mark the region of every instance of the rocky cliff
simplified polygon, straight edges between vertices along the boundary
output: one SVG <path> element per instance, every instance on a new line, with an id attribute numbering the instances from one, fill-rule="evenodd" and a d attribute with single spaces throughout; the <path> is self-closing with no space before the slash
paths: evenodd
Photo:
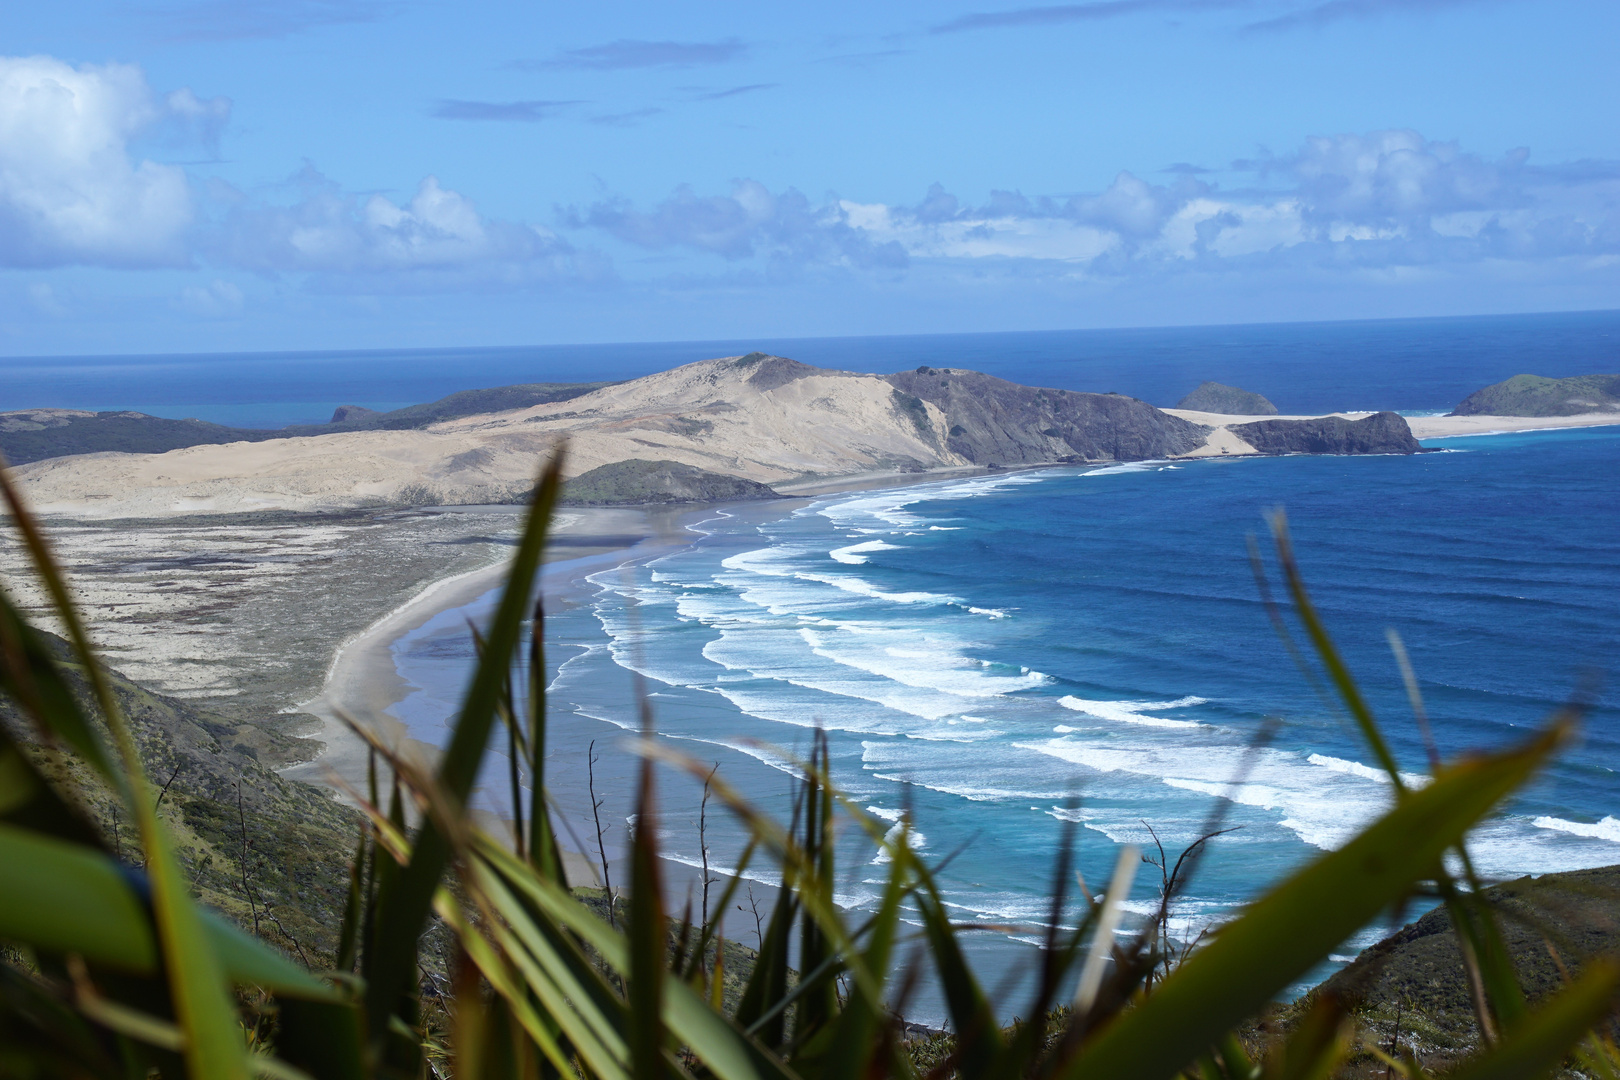
<path id="1" fill-rule="evenodd" d="M 1273 403 L 1258 393 L 1210 381 L 1206 381 L 1178 402 L 1176 409 L 1231 415 L 1277 415 L 1279 411 Z"/>
<path id="2" fill-rule="evenodd" d="M 916 420 L 921 431 L 926 403 L 940 410 L 947 425 L 944 449 L 974 464 L 1026 464 L 1057 461 L 1130 461 L 1172 457 L 1201 447 L 1210 429 L 1165 413 L 1144 402 L 1126 396 L 1034 388 L 963 369 L 940 369 L 925 367 L 885 377 L 896 390 L 896 407 Z"/>
<path id="3" fill-rule="evenodd" d="M 1422 447 L 1413 436 L 1404 418 L 1393 412 L 1383 411 L 1352 421 L 1338 415 L 1306 419 L 1279 419 L 1232 425 L 1229 430 L 1261 454 L 1408 454 L 1420 452 Z"/>
<path id="4" fill-rule="evenodd" d="M 1605 412 L 1620 412 L 1620 374 L 1603 374 L 1558 378 L 1521 374 L 1477 391 L 1461 402 L 1451 416 L 1485 415 L 1539 417 L 1566 416 Z"/>

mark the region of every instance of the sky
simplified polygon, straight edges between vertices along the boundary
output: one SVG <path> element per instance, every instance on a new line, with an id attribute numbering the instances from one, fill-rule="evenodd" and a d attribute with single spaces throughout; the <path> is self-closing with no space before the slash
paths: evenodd
<path id="1" fill-rule="evenodd" d="M 0 355 L 386 348 L 1022 330 L 1476 314 L 1620 308 L 1619 5 L 1609 0 L 1103 0 L 1029 7 L 1000 0 L 810 4 L 387 0 L 64 0 L 9 10 L 0 37 Z"/>

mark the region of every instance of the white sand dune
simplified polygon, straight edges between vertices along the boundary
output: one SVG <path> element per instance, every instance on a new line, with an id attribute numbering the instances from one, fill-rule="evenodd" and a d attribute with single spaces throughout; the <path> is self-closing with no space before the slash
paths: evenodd
<path id="1" fill-rule="evenodd" d="M 699 362 L 560 402 L 442 422 L 424 430 L 370 431 L 192 447 L 160 454 L 101 453 L 51 459 L 20 467 L 15 473 L 40 512 L 99 517 L 157 517 L 181 514 L 407 505 L 463 505 L 509 501 L 530 489 L 541 461 L 562 439 L 568 442 L 567 476 L 626 459 L 671 460 L 708 470 L 768 483 L 804 478 L 848 476 L 895 468 L 961 466 L 968 462 L 945 449 L 944 415 L 933 405 L 924 406 L 935 438 L 925 441 L 914 418 L 897 407 L 892 386 L 873 376 L 819 371 L 773 387 L 766 370 L 733 357 Z"/>

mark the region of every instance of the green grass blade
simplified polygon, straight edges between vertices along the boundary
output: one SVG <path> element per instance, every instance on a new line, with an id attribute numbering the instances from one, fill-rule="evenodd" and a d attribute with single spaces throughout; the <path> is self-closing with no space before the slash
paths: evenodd
<path id="1" fill-rule="evenodd" d="M 965 1076 L 988 1076 L 1005 1051 L 1005 1043 L 994 1010 L 968 965 L 932 879 L 924 875 L 923 887 L 914 893 L 915 901 L 923 920 L 928 943 L 945 994 L 946 1004 L 957 1036 L 960 1073 Z"/>
<path id="2" fill-rule="evenodd" d="M 438 782 L 446 799 L 458 810 L 464 806 L 486 748 L 503 685 L 506 681 L 546 542 L 550 519 L 561 490 L 562 453 L 560 449 L 543 471 L 498 609 L 488 630 L 485 647 L 439 765 Z M 379 893 L 373 939 L 380 947 L 368 959 L 367 1013 L 369 1034 L 375 1043 L 383 1038 L 396 1003 L 407 990 L 415 973 L 417 941 L 451 854 L 450 842 L 429 817 L 423 821 L 410 863 L 391 888 Z"/>
<path id="3" fill-rule="evenodd" d="M 92 964 L 147 976 L 159 970 L 159 955 L 149 914 L 139 888 L 140 876 L 98 851 L 0 823 L 0 898 L 0 937 L 54 955 L 78 954 Z M 315 1000 L 336 1000 L 335 992 L 278 953 L 213 913 L 198 909 L 197 928 L 231 982 L 256 985 L 275 992 Z"/>
<path id="4" fill-rule="evenodd" d="M 633 1071 L 638 1080 L 651 1080 L 669 1073 L 664 1057 L 663 988 L 667 973 L 666 960 L 667 937 L 656 843 L 657 819 L 654 800 L 653 763 L 644 758 L 640 767 L 636 824 L 633 837 L 631 887 L 627 932 L 630 950 L 628 1001 L 632 1021 L 630 1027 L 630 1051 Z"/>
<path id="5" fill-rule="evenodd" d="M 297 998 L 280 998 L 278 1002 L 278 1028 L 275 1050 L 281 1059 L 307 1073 L 316 1080 L 370 1080 L 365 1058 L 364 1027 L 360 1011 L 356 1003 L 311 1001 Z"/>
<path id="6" fill-rule="evenodd" d="M 536 597 L 531 615 L 528 712 L 531 792 L 529 829 L 530 859 L 544 874 L 567 886 L 565 873 L 545 796 L 545 761 L 547 741 L 546 678 L 544 643 L 544 598 Z"/>
<path id="7" fill-rule="evenodd" d="M 167 833 L 156 816 L 155 802 L 133 737 L 118 708 L 110 686 L 93 653 L 84 627 L 38 525 L 23 503 L 4 462 L 0 460 L 0 497 L 5 500 L 38 574 L 52 599 L 53 611 L 67 632 L 119 753 L 122 770 L 112 776 L 138 825 L 151 887 L 152 909 L 176 1018 L 185 1036 L 185 1062 L 190 1074 L 212 1080 L 247 1080 L 247 1057 L 223 973 L 172 850 Z"/>
<path id="8" fill-rule="evenodd" d="M 158 951 L 146 910 L 115 861 L 91 849 L 0 824 L 0 888 L 0 939 L 27 944 L 38 950 L 59 955 L 76 952 L 92 963 L 148 975 L 158 968 Z"/>
<path id="9" fill-rule="evenodd" d="M 107 847 L 99 831 L 75 805 L 62 797 L 11 737 L 4 726 L 0 726 L 0 821 L 21 829 L 62 840 L 98 851 L 107 852 Z"/>
<path id="10" fill-rule="evenodd" d="M 1551 1073 L 1576 1049 L 1594 1026 L 1614 1008 L 1616 991 L 1620 988 L 1620 965 L 1610 958 L 1592 961 L 1580 977 L 1507 1034 L 1498 1045 L 1447 1074 L 1448 1080 L 1531 1080 Z"/>
<path id="11" fill-rule="evenodd" d="M 25 621 L 6 592 L 0 588 L 0 692 L 12 697 L 48 738 L 63 742 L 120 792 L 124 782 L 115 765 L 114 758 L 76 698 L 57 658 L 34 629 Z"/>
<path id="12" fill-rule="evenodd" d="M 785 1080 L 792 1075 L 729 1019 L 713 1010 L 690 986 L 680 980 L 668 979 L 664 985 L 664 1015 L 672 1035 L 696 1054 L 722 1080 Z M 489 837 L 481 835 L 473 839 L 482 871 L 499 877 L 501 883 L 516 892 L 554 924 L 581 938 L 613 972 L 628 975 L 631 954 L 625 938 L 553 881 L 541 877 L 532 868 L 515 860 L 509 851 Z M 486 884 L 479 887 L 493 894 Z"/>
<path id="13" fill-rule="evenodd" d="M 338 971 L 353 972 L 356 961 L 364 907 L 364 870 L 367 848 L 367 834 L 362 826 L 356 852 L 350 868 L 349 882 L 334 965 Z"/>
<path id="14" fill-rule="evenodd" d="M 1408 795 L 1396 807 L 1339 850 L 1319 858 L 1260 899 L 1164 981 L 1156 993 L 1100 1031 L 1057 1075 L 1068 1078 L 1130 1074 L 1148 1080 L 1171 1077 L 1241 1020 L 1249 1016 L 1439 865 L 1443 853 L 1458 843 L 1466 831 L 1516 788 L 1570 735 L 1568 725 L 1556 725 L 1520 749 L 1452 766 L 1425 789 Z"/>

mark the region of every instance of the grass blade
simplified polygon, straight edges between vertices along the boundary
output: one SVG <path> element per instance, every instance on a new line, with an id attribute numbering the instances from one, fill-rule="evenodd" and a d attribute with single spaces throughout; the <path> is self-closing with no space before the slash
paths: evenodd
<path id="1" fill-rule="evenodd" d="M 438 786 L 458 811 L 463 807 L 477 775 L 522 626 L 545 545 L 551 516 L 560 495 L 563 455 L 560 449 L 543 471 L 497 612 L 490 626 L 483 655 L 474 674 L 438 770 Z M 451 853 L 449 840 L 430 818 L 424 819 L 409 865 L 390 888 L 379 893 L 373 941 L 386 945 L 368 958 L 367 1015 L 372 1042 L 383 1040 L 396 1003 L 407 990 L 415 971 L 417 942 Z"/>
<path id="2" fill-rule="evenodd" d="M 1287 986 L 1419 880 L 1435 871 L 1445 851 L 1458 843 L 1468 829 L 1522 783 L 1569 735 L 1568 725 L 1555 725 L 1522 748 L 1487 758 L 1466 761 L 1443 772 L 1431 785 L 1413 794 L 1339 850 L 1310 864 L 1257 902 L 1163 982 L 1157 992 L 1099 1032 L 1058 1074 L 1063 1077 L 1130 1075 L 1149 1080 L 1171 1077 L 1213 1042 Z"/>
<path id="3" fill-rule="evenodd" d="M 1620 988 L 1620 965 L 1613 959 L 1594 960 L 1577 980 L 1504 1036 L 1498 1046 L 1447 1074 L 1449 1080 L 1528 1080 L 1552 1073 L 1599 1021 L 1614 1008 L 1616 991 Z"/>

